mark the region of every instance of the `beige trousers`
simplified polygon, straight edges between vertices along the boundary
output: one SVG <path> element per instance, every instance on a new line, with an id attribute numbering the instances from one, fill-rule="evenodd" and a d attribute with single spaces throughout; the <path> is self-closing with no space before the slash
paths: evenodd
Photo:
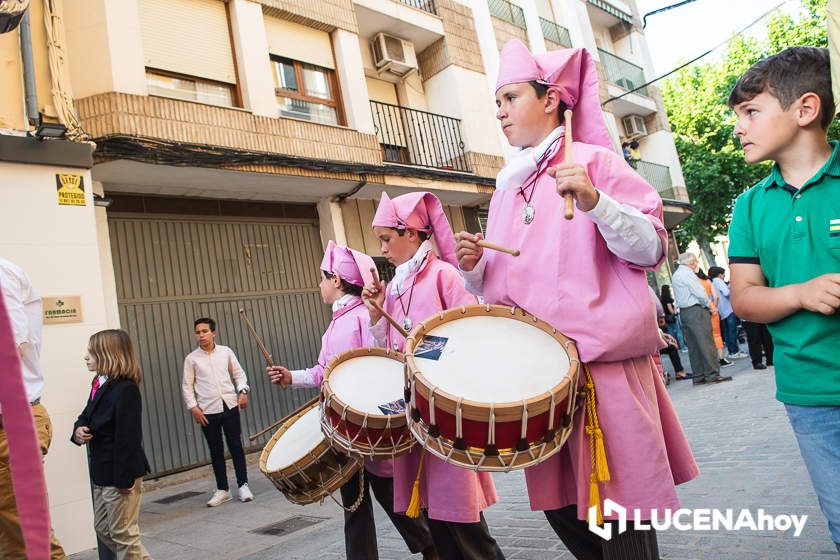
<path id="1" fill-rule="evenodd" d="M 0 427 L 0 559 L 7 560 L 26 560 L 25 550 L 11 478 L 8 441 L 5 430 Z M 51 442 L 52 434 L 52 425 L 47 411 L 43 405 L 38 404 L 31 407 L 42 456 L 46 456 Z M 53 533 L 51 533 L 50 554 L 51 560 L 58 560 L 66 558 L 64 551 Z"/>
<path id="2" fill-rule="evenodd" d="M 131 494 L 126 495 L 120 494 L 117 488 L 94 485 L 93 490 L 94 524 L 96 532 L 101 541 L 116 555 L 117 560 L 146 560 L 151 558 L 140 541 L 140 532 L 138 522 L 140 510 L 142 490 L 142 479 L 138 478 L 133 485 Z"/>

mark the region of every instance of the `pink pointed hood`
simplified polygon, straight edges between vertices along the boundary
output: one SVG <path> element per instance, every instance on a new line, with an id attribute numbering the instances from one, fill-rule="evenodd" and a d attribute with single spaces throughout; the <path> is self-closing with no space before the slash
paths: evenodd
<path id="1" fill-rule="evenodd" d="M 362 287 L 372 281 L 370 269 L 376 267 L 372 257 L 358 251 L 342 246 L 337 245 L 334 241 L 330 240 L 327 245 L 320 269 L 338 276 L 351 284 Z"/>
<path id="2" fill-rule="evenodd" d="M 553 51 L 533 56 L 519 39 L 512 39 L 506 43 L 500 54 L 499 73 L 495 90 L 510 84 L 536 81 L 559 92 L 560 98 L 573 113 L 572 128 L 575 141 L 602 146 L 610 150 L 615 150 L 606 127 L 600 105 L 598 78 L 594 62 L 586 49 L 572 48 Z"/>
<path id="3" fill-rule="evenodd" d="M 454 235 L 450 224 L 443 210 L 441 202 L 434 194 L 427 192 L 417 192 L 405 194 L 392 199 L 383 191 L 372 225 L 374 227 L 385 227 L 399 229 L 413 229 L 431 234 L 438 249 L 440 258 L 457 267 Z"/>

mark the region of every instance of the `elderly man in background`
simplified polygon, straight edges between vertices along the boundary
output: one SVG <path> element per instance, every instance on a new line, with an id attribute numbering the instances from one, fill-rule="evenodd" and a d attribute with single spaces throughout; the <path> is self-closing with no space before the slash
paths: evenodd
<path id="1" fill-rule="evenodd" d="M 673 275 L 672 281 L 675 303 L 680 309 L 686 343 L 689 351 L 689 360 L 692 367 L 694 384 L 716 383 L 732 380 L 731 376 L 721 376 L 718 356 L 712 332 L 710 302 L 696 272 L 698 265 L 697 257 L 693 253 L 687 252 L 679 255 L 679 266 Z"/>

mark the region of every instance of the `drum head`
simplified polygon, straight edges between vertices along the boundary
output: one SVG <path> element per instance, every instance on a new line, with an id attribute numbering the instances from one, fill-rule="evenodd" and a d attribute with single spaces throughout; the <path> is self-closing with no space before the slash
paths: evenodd
<path id="1" fill-rule="evenodd" d="M 495 403 L 520 401 L 544 394 L 555 388 L 570 371 L 570 359 L 563 345 L 556 339 L 536 326 L 527 322 L 501 316 L 484 315 L 459 318 L 439 325 L 423 333 L 423 340 L 413 351 L 417 366 L 430 387 L 474 402 Z"/>
<path id="2" fill-rule="evenodd" d="M 353 409 L 363 414 L 383 415 L 396 413 L 396 402 L 403 398 L 404 388 L 404 362 L 395 359 L 381 356 L 358 356 L 339 363 L 331 371 L 329 377 L 329 385 L 334 395 Z"/>
<path id="3" fill-rule="evenodd" d="M 268 472 L 278 471 L 287 467 L 298 461 L 307 453 L 315 449 L 325 439 L 321 431 L 319 410 L 318 406 L 314 406 L 290 425 L 273 446 L 266 461 L 266 468 Z"/>

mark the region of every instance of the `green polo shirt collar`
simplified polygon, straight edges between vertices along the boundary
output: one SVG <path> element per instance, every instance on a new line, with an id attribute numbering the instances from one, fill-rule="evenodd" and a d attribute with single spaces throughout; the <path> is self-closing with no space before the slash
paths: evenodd
<path id="1" fill-rule="evenodd" d="M 813 184 L 817 183 L 826 175 L 834 177 L 840 177 L 840 158 L 838 155 L 840 145 L 840 141 L 833 140 L 829 142 L 833 150 L 831 155 L 821 169 L 799 189 L 801 191 Z M 763 188 L 768 189 L 775 186 L 784 187 L 788 184 L 783 177 L 777 163 L 775 163 L 772 168 L 770 175 L 763 181 Z"/>

